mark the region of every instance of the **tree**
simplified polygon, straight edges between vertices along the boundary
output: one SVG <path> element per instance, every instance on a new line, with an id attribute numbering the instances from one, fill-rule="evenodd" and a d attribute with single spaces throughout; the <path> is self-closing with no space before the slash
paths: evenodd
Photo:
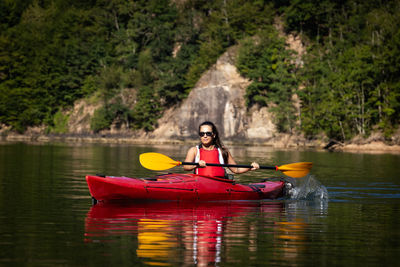
<path id="1" fill-rule="evenodd" d="M 278 37 L 278 33 L 272 27 L 261 32 L 254 38 L 248 38 L 243 42 L 239 51 L 237 66 L 241 73 L 252 80 L 252 82 L 246 91 L 246 101 L 248 108 L 256 104 L 260 106 L 270 106 L 274 116 L 278 129 L 282 132 L 293 132 L 296 122 L 296 112 L 292 98 L 296 91 L 298 86 L 298 82 L 295 73 L 295 67 L 293 57 L 293 52 L 287 49 L 284 40 Z"/>

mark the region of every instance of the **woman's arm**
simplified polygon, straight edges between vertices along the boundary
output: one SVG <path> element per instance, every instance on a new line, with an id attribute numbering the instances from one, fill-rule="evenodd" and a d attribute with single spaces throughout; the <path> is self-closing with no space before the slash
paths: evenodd
<path id="1" fill-rule="evenodd" d="M 259 169 L 259 164 L 255 162 L 254 162 L 250 165 L 252 165 L 252 168 L 243 168 L 229 167 L 229 168 L 233 173 L 238 174 L 244 173 L 250 171 L 250 170 L 254 170 Z M 228 164 L 231 164 L 236 165 L 236 163 L 229 151 L 228 153 Z"/>
<path id="2" fill-rule="evenodd" d="M 191 147 L 188 151 L 186 157 L 185 162 L 195 162 L 195 159 L 197 151 L 196 147 Z M 183 165 L 184 170 L 186 171 L 190 171 L 194 170 L 197 166 L 195 165 Z"/>

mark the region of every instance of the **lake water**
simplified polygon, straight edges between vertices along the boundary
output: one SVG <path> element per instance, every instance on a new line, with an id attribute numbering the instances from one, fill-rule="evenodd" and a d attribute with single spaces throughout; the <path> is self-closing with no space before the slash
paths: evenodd
<path id="1" fill-rule="evenodd" d="M 231 151 L 238 163 L 247 164 L 254 160 L 263 165 L 278 165 L 301 161 L 310 161 L 315 163 L 310 175 L 296 180 L 296 194 L 289 199 L 240 202 L 206 203 L 155 203 L 99 205 L 92 206 L 84 175 L 100 173 L 117 176 L 147 177 L 166 172 L 155 172 L 142 168 L 138 161 L 138 154 L 151 151 L 161 153 L 182 161 L 189 146 L 146 146 L 91 144 L 48 144 L 2 143 L 0 147 L 0 265 L 35 266 L 246 266 L 398 266 L 400 247 L 400 154 L 365 154 L 304 151 L 281 151 L 263 147 L 231 147 Z M 243 183 L 256 181 L 279 174 L 269 171 L 257 171 L 235 176 L 236 180 Z M 171 171 L 183 172 L 179 166 Z"/>

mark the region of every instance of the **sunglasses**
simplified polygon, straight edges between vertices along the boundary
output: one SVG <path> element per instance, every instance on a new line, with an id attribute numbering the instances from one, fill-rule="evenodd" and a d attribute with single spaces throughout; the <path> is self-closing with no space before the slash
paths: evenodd
<path id="1" fill-rule="evenodd" d="M 199 136 L 202 137 L 205 135 L 210 137 L 214 134 L 211 132 L 199 132 Z"/>

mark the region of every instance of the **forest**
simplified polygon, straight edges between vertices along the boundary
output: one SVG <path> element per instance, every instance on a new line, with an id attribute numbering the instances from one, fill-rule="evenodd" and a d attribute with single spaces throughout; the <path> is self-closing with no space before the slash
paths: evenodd
<path id="1" fill-rule="evenodd" d="M 76 100 L 86 98 L 102 102 L 102 107 L 96 110 L 91 120 L 91 129 L 95 132 L 107 129 L 116 118 L 125 122 L 133 129 L 153 130 L 163 111 L 185 99 L 203 72 L 207 70 L 227 48 L 238 44 L 240 48 L 236 64 L 241 74 L 252 81 L 245 95 L 248 109 L 254 105 L 270 107 L 280 132 L 301 134 L 311 139 L 323 135 L 333 139 L 344 141 L 360 135 L 366 137 L 374 131 L 381 131 L 388 140 L 400 124 L 400 0 L 340 0 L 276 0 L 272 1 L 254 0 L 134 0 L 0 0 L 0 125 L 11 126 L 12 130 L 22 133 L 32 126 L 45 125 L 48 133 L 64 133 L 66 117 L 62 111 L 71 107 Z M 284 32 L 298 35 L 307 49 L 299 64 L 296 53 L 288 48 L 284 38 L 279 33 L 275 24 L 277 20 L 282 22 Z M 135 97 L 134 106 L 127 104 L 122 95 L 122 90 L 129 90 Z M 293 101 L 294 94 L 299 98 L 299 108 Z"/>

